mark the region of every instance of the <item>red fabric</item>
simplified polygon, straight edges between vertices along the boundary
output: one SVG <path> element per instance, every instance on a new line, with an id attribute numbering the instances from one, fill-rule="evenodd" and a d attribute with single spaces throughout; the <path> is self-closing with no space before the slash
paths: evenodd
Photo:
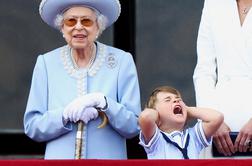
<path id="1" fill-rule="evenodd" d="M 228 159 L 230 160 L 224 159 L 217 160 L 211 159 L 213 160 L 0 160 L 0 166 L 252 166 L 252 159 Z"/>

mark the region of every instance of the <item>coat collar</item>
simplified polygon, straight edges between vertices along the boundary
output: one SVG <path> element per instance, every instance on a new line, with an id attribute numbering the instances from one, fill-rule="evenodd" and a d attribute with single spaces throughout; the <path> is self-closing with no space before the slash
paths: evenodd
<path id="1" fill-rule="evenodd" d="M 93 63 L 87 68 L 80 69 L 76 68 L 72 60 L 71 55 L 71 50 L 69 46 L 67 45 L 61 48 L 61 58 L 64 68 L 69 75 L 77 79 L 82 79 L 86 75 L 91 76 L 91 77 L 96 75 L 97 71 L 98 72 L 105 61 L 105 56 L 107 53 L 107 48 L 104 44 L 97 42 L 97 52 Z"/>

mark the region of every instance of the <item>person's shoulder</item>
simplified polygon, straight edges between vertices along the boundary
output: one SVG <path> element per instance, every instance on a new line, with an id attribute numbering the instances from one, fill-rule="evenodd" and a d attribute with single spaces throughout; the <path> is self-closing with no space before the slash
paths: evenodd
<path id="1" fill-rule="evenodd" d="M 55 62 L 58 63 L 60 55 L 61 55 L 62 49 L 64 46 L 63 47 L 59 47 L 52 50 L 50 50 L 44 53 L 41 53 L 37 58 L 37 63 L 43 63 L 41 62 L 48 64 L 54 64 Z"/>
<path id="2" fill-rule="evenodd" d="M 202 121 L 201 120 L 198 120 L 190 122 L 190 124 L 186 124 L 188 125 L 184 128 L 185 132 L 187 129 L 188 132 L 192 132 L 193 131 L 194 133 L 195 128 L 198 128 L 200 124 L 201 125 L 202 125 Z"/>
<path id="3" fill-rule="evenodd" d="M 204 3 L 207 4 L 216 4 L 217 5 L 219 3 L 216 3 L 220 1 L 218 0 L 205 0 Z M 224 1 L 226 0 L 222 0 Z"/>
<path id="4" fill-rule="evenodd" d="M 50 50 L 44 53 L 39 55 L 38 58 L 39 59 L 41 58 L 42 59 L 47 63 L 51 63 L 58 62 L 62 53 L 63 49 L 63 47 L 66 47 L 64 46 L 60 47 L 59 47 L 52 50 Z"/>
<path id="5" fill-rule="evenodd" d="M 225 7 L 228 3 L 229 5 L 231 1 L 232 4 L 232 1 L 228 0 L 220 0 L 222 1 L 218 0 L 205 0 L 204 2 L 205 6 L 210 7 Z"/>

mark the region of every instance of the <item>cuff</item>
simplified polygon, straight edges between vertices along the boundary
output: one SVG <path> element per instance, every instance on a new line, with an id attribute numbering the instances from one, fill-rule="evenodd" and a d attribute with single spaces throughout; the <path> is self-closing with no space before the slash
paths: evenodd
<path id="1" fill-rule="evenodd" d="M 108 104 L 106 96 L 104 96 L 105 106 L 102 108 L 101 109 L 100 107 L 101 111 L 105 112 L 108 108 Z"/>

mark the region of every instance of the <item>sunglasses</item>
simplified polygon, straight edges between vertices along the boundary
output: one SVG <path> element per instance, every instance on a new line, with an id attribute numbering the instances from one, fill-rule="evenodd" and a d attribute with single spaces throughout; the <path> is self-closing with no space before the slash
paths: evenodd
<path id="1" fill-rule="evenodd" d="M 79 19 L 77 18 L 68 18 L 63 20 L 64 25 L 69 26 L 67 27 L 72 27 L 76 25 L 77 24 Z M 91 27 L 94 23 L 94 21 L 88 18 L 80 18 L 80 21 L 81 25 L 85 26 L 86 27 Z"/>

